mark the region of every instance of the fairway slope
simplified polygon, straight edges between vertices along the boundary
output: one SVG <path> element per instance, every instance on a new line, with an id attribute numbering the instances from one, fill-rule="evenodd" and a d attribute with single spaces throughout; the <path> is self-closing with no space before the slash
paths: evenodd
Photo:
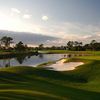
<path id="1" fill-rule="evenodd" d="M 3 100 L 100 100 L 100 88 L 99 83 L 100 85 L 100 78 L 99 80 L 100 74 L 100 61 L 95 59 L 89 60 L 88 63 L 86 58 L 76 58 L 71 60 L 77 61 L 78 60 L 86 62 L 87 63 L 78 67 L 74 70 L 70 71 L 59 72 L 45 69 L 46 68 L 37 68 L 25 66 L 14 67 L 4 68 L 0 69 L 0 99 Z"/>

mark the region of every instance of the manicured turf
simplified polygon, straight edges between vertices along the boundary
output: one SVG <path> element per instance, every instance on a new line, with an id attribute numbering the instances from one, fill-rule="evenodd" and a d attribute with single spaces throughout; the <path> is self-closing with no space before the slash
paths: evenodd
<path id="1" fill-rule="evenodd" d="M 79 57 L 68 60 L 71 61 L 81 61 L 85 62 L 85 64 L 78 67 L 74 70 L 72 71 L 58 72 L 50 70 L 46 70 L 46 69 L 40 67 L 36 68 L 26 66 L 20 67 L 21 66 L 17 67 L 4 68 L 0 69 L 0 100 L 100 100 L 100 61 L 99 56 L 86 56 L 82 57 Z"/>
<path id="2" fill-rule="evenodd" d="M 51 53 L 58 54 L 64 53 L 75 54 L 87 54 L 96 55 L 100 55 L 100 51 L 74 51 L 62 50 L 43 50 L 38 52 L 45 53 L 49 53 L 53 54 Z"/>

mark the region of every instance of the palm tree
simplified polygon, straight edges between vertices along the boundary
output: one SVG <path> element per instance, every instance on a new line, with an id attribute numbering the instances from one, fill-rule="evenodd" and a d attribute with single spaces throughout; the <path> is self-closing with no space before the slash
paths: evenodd
<path id="1" fill-rule="evenodd" d="M 39 50 L 42 50 L 44 48 L 44 44 L 40 44 L 39 46 Z"/>
<path id="2" fill-rule="evenodd" d="M 95 50 L 95 46 L 97 45 L 94 45 L 98 42 L 96 40 L 92 40 L 90 44 L 91 49 L 94 51 Z"/>
<path id="3" fill-rule="evenodd" d="M 76 41 L 74 42 L 75 50 L 79 50 L 78 51 L 82 49 L 83 48 L 81 48 L 83 43 L 81 42 Z"/>
<path id="4" fill-rule="evenodd" d="M 24 51 L 25 49 L 25 47 L 22 41 L 20 41 L 20 42 L 16 44 L 15 49 L 16 50 L 20 51 Z"/>
<path id="5" fill-rule="evenodd" d="M 67 44 L 67 49 L 69 50 L 73 50 L 74 42 L 73 41 L 69 41 Z"/>

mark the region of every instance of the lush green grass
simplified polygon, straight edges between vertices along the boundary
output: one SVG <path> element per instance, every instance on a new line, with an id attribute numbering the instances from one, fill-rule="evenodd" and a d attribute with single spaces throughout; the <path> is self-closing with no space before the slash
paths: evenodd
<path id="1" fill-rule="evenodd" d="M 46 53 L 50 53 L 59 54 L 64 53 L 77 54 L 89 54 L 96 55 L 100 55 L 100 51 L 74 51 L 62 50 L 43 50 L 38 52 Z"/>
<path id="2" fill-rule="evenodd" d="M 46 70 L 46 69 L 40 67 L 36 68 L 29 67 L 25 66 L 21 67 L 20 66 L 18 67 L 4 68 L 0 69 L 0 100 L 100 100 L 100 61 L 99 57 L 95 56 L 83 56 L 81 57 L 73 58 L 68 61 L 83 61 L 85 64 L 78 67 L 74 70 L 72 71 L 58 72 L 50 70 Z"/>

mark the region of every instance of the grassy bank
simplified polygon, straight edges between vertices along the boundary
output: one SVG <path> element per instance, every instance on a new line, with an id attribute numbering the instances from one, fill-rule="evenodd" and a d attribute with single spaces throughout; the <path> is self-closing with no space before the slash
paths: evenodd
<path id="1" fill-rule="evenodd" d="M 80 60 L 85 62 L 87 63 L 83 65 L 78 67 L 74 70 L 73 71 L 59 72 L 54 71 L 50 70 L 47 70 L 43 68 L 36 68 L 24 66 L 22 67 L 18 67 L 4 68 L 0 69 L 0 99 L 3 100 L 100 100 L 100 59 L 95 56 L 92 56 L 90 60 L 90 57 L 83 57 L 70 59 L 70 61 L 80 61 Z"/>
<path id="2" fill-rule="evenodd" d="M 37 65 L 37 67 L 43 68 L 43 67 L 51 65 L 57 62 L 55 61 L 50 61 L 52 62 L 47 62 Z"/>

